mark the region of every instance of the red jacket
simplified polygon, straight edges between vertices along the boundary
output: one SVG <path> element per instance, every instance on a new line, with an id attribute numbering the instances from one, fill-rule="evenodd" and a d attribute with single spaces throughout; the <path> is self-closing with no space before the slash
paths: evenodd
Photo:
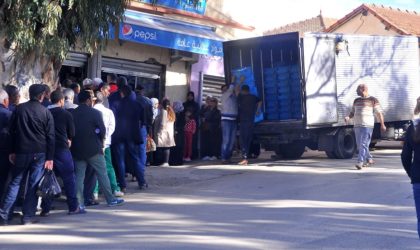
<path id="1" fill-rule="evenodd" d="M 110 93 L 113 93 L 118 91 L 118 85 L 117 87 L 116 83 L 110 83 Z"/>
<path id="2" fill-rule="evenodd" d="M 196 132 L 196 123 L 194 119 L 189 120 L 191 121 L 186 122 L 185 126 L 184 127 L 184 132 L 187 133 L 195 134 Z"/>

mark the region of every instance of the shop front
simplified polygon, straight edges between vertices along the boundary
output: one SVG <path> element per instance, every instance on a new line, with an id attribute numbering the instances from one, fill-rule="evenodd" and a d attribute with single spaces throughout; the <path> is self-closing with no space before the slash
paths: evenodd
<path id="1" fill-rule="evenodd" d="M 76 52 L 72 51 L 70 52 L 69 52 L 66 59 L 63 63 L 62 67 L 59 73 L 59 78 L 61 82 L 62 83 L 64 82 L 63 81 L 68 79 L 74 82 L 81 83 L 88 75 L 88 63 L 89 55 L 86 53 Z"/>
<path id="2" fill-rule="evenodd" d="M 167 97 L 174 101 L 184 101 L 187 92 L 192 88 L 198 95 L 197 87 L 191 77 L 193 72 L 197 71 L 195 64 L 202 65 L 201 61 L 211 58 L 212 63 L 215 59 L 220 62 L 223 55 L 222 38 L 217 35 L 213 27 L 185 22 L 172 18 L 148 14 L 131 10 L 126 10 L 124 21 L 116 28 L 116 36 L 107 41 L 106 47 L 89 57 L 87 54 L 71 52 L 66 60 L 60 73 L 60 82 L 68 78 L 80 84 L 85 77 L 101 77 L 105 82 L 107 74 L 114 74 L 127 77 L 129 84 L 133 87 L 140 85 L 144 87 L 148 96 L 160 98 Z M 216 74 L 211 74 L 219 77 L 223 75 L 220 71 Z"/>
<path id="3" fill-rule="evenodd" d="M 181 21 L 174 19 L 127 10 L 125 16 L 124 22 L 119 25 L 118 40 L 118 44 L 114 41 L 109 44 L 106 50 L 102 52 L 102 73 L 116 73 L 120 75 L 128 75 L 132 84 L 141 84 L 151 93 L 154 88 L 154 97 L 167 97 L 174 101 L 184 101 L 187 92 L 191 86 L 191 75 L 192 69 L 202 55 L 213 57 L 219 57 L 223 55 L 222 48 L 222 38 L 216 35 L 214 28 L 207 26 L 194 24 Z"/>

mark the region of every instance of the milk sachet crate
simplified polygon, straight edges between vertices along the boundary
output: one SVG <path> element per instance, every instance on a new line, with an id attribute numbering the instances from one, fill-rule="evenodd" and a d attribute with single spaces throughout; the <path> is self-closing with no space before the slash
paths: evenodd
<path id="1" fill-rule="evenodd" d="M 231 73 L 235 78 L 235 85 L 240 84 L 241 86 L 246 85 L 248 85 L 250 89 L 250 93 L 256 96 L 258 96 L 258 90 L 256 86 L 255 81 L 254 75 L 251 67 L 242 67 L 244 68 L 233 69 Z"/>

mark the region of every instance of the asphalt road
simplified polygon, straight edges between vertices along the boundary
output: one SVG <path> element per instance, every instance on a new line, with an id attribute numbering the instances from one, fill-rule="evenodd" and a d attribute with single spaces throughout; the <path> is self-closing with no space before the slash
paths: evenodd
<path id="1" fill-rule="evenodd" d="M 410 184 L 401 166 L 399 158 L 400 150 L 389 143 L 374 152 L 377 164 L 370 168 L 359 171 L 354 168 L 354 160 L 329 160 L 322 153 L 306 152 L 302 160 L 294 161 L 271 160 L 269 154 L 264 154 L 262 159 L 247 167 L 218 165 L 214 162 L 190 166 L 162 168 L 152 167 L 148 169 L 149 189 L 141 192 L 135 191 L 133 182 L 131 192 L 126 197 L 126 205 L 116 208 L 108 208 L 103 205 L 90 209 L 87 215 L 67 216 L 64 210 L 57 209 L 49 218 L 41 218 L 41 223 L 36 225 L 0 227 L 0 249 L 136 249 L 420 249 L 420 242 L 417 237 L 415 212 Z M 65 207 L 59 202 L 55 206 Z"/>

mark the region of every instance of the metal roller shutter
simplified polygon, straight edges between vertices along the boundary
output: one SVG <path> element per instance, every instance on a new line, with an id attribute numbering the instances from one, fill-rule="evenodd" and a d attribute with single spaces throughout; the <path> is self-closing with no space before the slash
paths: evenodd
<path id="1" fill-rule="evenodd" d="M 220 101 L 222 93 L 221 92 L 221 86 L 225 85 L 225 81 L 224 77 L 208 75 L 204 75 L 203 78 L 203 83 L 202 98 L 203 103 L 208 95 L 209 96 L 215 97 Z"/>
<path id="2" fill-rule="evenodd" d="M 151 64 L 139 62 L 112 58 L 102 57 L 102 71 L 107 73 L 111 73 L 141 77 L 155 79 L 159 79 L 162 72 L 162 66 L 160 65 Z"/>
<path id="3" fill-rule="evenodd" d="M 66 59 L 63 63 L 63 66 L 80 67 L 85 67 L 87 63 L 88 59 L 88 54 L 73 52 L 69 52 L 67 55 Z"/>

